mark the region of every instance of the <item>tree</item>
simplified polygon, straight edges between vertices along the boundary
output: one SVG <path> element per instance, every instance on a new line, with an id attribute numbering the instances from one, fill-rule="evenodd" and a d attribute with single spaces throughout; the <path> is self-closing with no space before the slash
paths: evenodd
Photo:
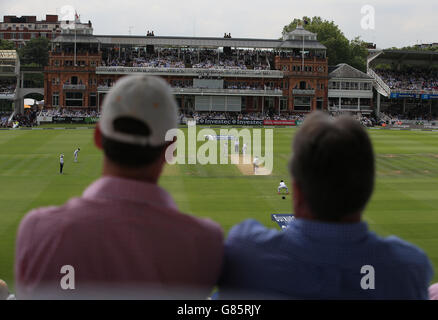
<path id="1" fill-rule="evenodd" d="M 0 39 L 0 50 L 15 50 L 15 46 L 14 42 L 7 40 Z"/>
<path id="2" fill-rule="evenodd" d="M 48 65 L 50 44 L 48 38 L 39 37 L 41 38 L 36 38 L 29 40 L 23 48 L 19 50 L 20 59 L 22 64 L 25 65 L 34 63 L 39 66 L 43 66 L 43 67 Z"/>
<path id="3" fill-rule="evenodd" d="M 316 17 L 310 18 L 305 16 L 301 19 L 296 18 L 288 25 L 284 26 L 283 31 L 283 35 L 295 29 L 300 24 L 302 24 L 306 30 L 317 34 L 318 41 L 327 47 L 327 53 L 329 65 L 336 65 L 340 63 L 347 63 L 362 71 L 366 71 L 366 66 L 367 50 L 364 42 L 357 37 L 351 41 L 348 40 L 338 26 L 332 21 L 324 20 L 320 17 L 314 16 Z"/>
<path id="4" fill-rule="evenodd" d="M 359 38 L 361 37 L 356 37 L 356 38 L 350 41 L 350 51 L 349 64 L 355 68 L 364 72 L 366 72 L 368 51 L 366 45 L 366 43 Z"/>

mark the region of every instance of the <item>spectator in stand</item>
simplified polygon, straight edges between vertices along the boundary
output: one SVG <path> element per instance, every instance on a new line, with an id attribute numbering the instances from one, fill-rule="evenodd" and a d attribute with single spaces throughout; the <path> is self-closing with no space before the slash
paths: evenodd
<path id="1" fill-rule="evenodd" d="M 13 94 L 15 90 L 16 86 L 16 79 L 10 79 L 8 80 L 0 80 L 0 94 Z"/>
<path id="2" fill-rule="evenodd" d="M 288 229 L 283 231 L 271 230 L 254 220 L 249 220 L 232 228 L 226 241 L 224 263 L 219 288 L 220 297 L 225 299 L 236 298 L 321 299 L 428 299 L 428 286 L 434 273 L 430 261 L 422 250 L 396 237 L 381 238 L 369 230 L 367 224 L 362 221 L 362 214 L 372 194 L 375 176 L 375 160 L 371 142 L 366 132 L 357 122 L 348 117 L 330 118 L 327 114 L 316 112 L 308 117 L 294 138 L 293 153 L 289 168 L 293 179 L 293 206 L 296 219 L 291 222 Z"/>
<path id="3" fill-rule="evenodd" d="M 147 298 L 162 299 L 166 298 L 203 299 L 208 296 L 219 275 L 223 252 L 223 234 L 219 225 L 207 219 L 202 219 L 181 213 L 169 194 L 157 185 L 166 160 L 165 153 L 171 142 L 166 142 L 165 136 L 169 129 L 177 128 L 177 106 L 170 89 L 164 80 L 158 77 L 138 76 L 127 76 L 120 80 L 106 96 L 101 119 L 95 130 L 95 145 L 104 151 L 103 176 L 86 189 L 82 196 L 71 200 L 62 206 L 38 209 L 28 213 L 21 223 L 18 231 L 15 270 L 17 290 L 21 297 L 48 297 L 113 298 Z M 75 290 L 62 290 L 60 286 L 61 268 L 67 265 L 74 267 L 76 283 Z"/>

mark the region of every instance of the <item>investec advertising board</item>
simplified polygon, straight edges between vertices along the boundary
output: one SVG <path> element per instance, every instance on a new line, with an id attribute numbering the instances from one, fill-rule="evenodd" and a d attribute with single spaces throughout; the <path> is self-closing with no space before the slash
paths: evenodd
<path id="1" fill-rule="evenodd" d="M 245 126 L 263 126 L 263 120 L 246 120 L 226 119 L 198 119 L 197 122 L 198 125 L 216 125 Z"/>
<path id="2" fill-rule="evenodd" d="M 390 98 L 393 99 L 404 99 L 404 98 L 408 99 L 412 99 L 431 100 L 438 99 L 438 94 L 426 94 L 406 93 L 391 93 Z"/>
<path id="3" fill-rule="evenodd" d="M 247 120 L 225 119 L 198 119 L 197 122 L 198 125 L 215 125 L 238 126 L 296 126 L 297 122 L 294 120 Z"/>
<path id="4" fill-rule="evenodd" d="M 267 126 L 295 126 L 297 125 L 295 120 L 264 120 L 264 125 Z"/>
<path id="5" fill-rule="evenodd" d="M 37 118 L 37 122 L 58 123 L 64 123 L 71 124 L 69 123 L 88 124 L 94 124 L 98 122 L 100 118 L 96 117 L 54 117 L 38 116 Z"/>

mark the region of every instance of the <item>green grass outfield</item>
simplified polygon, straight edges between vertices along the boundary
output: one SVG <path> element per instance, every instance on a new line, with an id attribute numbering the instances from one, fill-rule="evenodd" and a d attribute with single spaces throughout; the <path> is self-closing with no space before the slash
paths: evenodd
<path id="1" fill-rule="evenodd" d="M 71 197 L 80 195 L 86 186 L 100 176 L 102 155 L 93 145 L 92 130 L 84 128 L 80 130 L 20 130 L 0 131 L 0 279 L 5 279 L 13 288 L 13 272 L 15 237 L 20 220 L 29 210 L 42 206 L 62 204 Z M 401 131 L 369 130 L 377 156 L 377 184 L 373 198 L 366 210 L 365 217 L 373 230 L 382 235 L 394 234 L 419 246 L 427 252 L 435 267 L 438 267 L 438 133 Z M 167 167 L 160 182 L 172 195 L 182 211 L 198 216 L 209 217 L 221 224 L 225 230 L 247 218 L 255 218 L 270 227 L 276 227 L 270 220 L 270 213 L 291 213 L 291 202 L 290 197 L 283 201 L 276 191 L 281 178 L 290 186 L 286 165 L 289 158 L 291 142 L 295 129 L 281 128 L 274 130 L 274 170 L 272 176 L 243 176 L 235 165 L 180 165 Z M 59 175 L 59 155 L 62 151 L 65 155 L 65 175 Z M 73 163 L 73 151 L 80 145 L 79 163 Z"/>

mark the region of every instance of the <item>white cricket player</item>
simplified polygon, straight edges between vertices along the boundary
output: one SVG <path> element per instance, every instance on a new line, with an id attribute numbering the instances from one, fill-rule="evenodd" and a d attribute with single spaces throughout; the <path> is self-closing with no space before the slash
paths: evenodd
<path id="1" fill-rule="evenodd" d="M 281 190 L 286 190 L 287 194 L 289 194 L 288 188 L 283 180 L 282 179 L 278 188 L 278 194 L 280 194 Z"/>
<path id="2" fill-rule="evenodd" d="M 245 155 L 247 150 L 247 144 L 245 144 L 247 143 L 243 144 L 242 150 L 242 154 Z"/>
<path id="3" fill-rule="evenodd" d="M 226 141 L 224 141 L 224 155 L 226 155 L 227 157 L 228 153 L 228 142 Z"/>
<path id="4" fill-rule="evenodd" d="M 240 153 L 239 152 L 239 140 L 237 137 L 234 143 L 235 151 L 236 154 Z"/>
<path id="5" fill-rule="evenodd" d="M 258 167 L 259 161 L 258 157 L 256 156 L 253 161 L 254 174 L 256 174 L 256 171 Z"/>
<path id="6" fill-rule="evenodd" d="M 78 160 L 78 153 L 80 152 L 80 148 L 77 148 L 74 152 L 74 162 L 77 162 Z"/>
<path id="7" fill-rule="evenodd" d="M 60 154 L 60 174 L 63 174 L 64 158 L 64 154 Z"/>

